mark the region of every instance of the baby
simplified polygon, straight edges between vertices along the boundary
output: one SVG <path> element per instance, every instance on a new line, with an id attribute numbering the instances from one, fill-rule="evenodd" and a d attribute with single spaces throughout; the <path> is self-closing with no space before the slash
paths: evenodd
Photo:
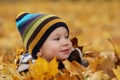
<path id="1" fill-rule="evenodd" d="M 59 17 L 55 15 L 45 14 L 38 14 L 26 13 L 22 13 L 17 16 L 16 21 L 17 28 L 21 36 L 25 47 L 31 55 L 34 58 L 32 59 L 37 59 L 38 55 L 39 56 L 45 59 L 49 62 L 50 61 L 51 61 L 55 56 L 58 61 L 60 60 L 63 60 L 68 59 L 71 54 L 75 49 L 72 46 L 72 44 L 69 38 L 69 30 L 67 24 Z M 81 60 L 81 55 L 77 55 L 80 56 L 80 62 Z M 78 50 L 79 54 L 81 54 L 80 51 L 79 52 Z"/>

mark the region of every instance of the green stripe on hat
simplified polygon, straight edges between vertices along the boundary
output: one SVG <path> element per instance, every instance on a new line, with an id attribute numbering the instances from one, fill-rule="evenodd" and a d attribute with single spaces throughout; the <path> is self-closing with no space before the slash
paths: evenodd
<path id="1" fill-rule="evenodd" d="M 33 33 L 35 30 L 39 25 L 40 24 L 46 19 L 55 15 L 45 15 L 45 16 L 40 18 L 40 20 L 39 18 L 35 24 L 33 24 L 33 25 L 30 29 L 28 33 L 27 32 L 24 40 L 24 45 L 27 45 L 27 43 L 30 37 Z"/>
<path id="2" fill-rule="evenodd" d="M 32 52 L 33 49 L 38 42 L 46 31 L 54 24 L 58 22 L 64 22 L 60 19 L 54 19 L 56 20 L 52 20 L 44 26 L 43 25 L 44 29 L 43 27 L 40 31 L 31 43 L 29 47 L 29 51 Z"/>
<path id="3" fill-rule="evenodd" d="M 37 18 L 32 22 L 31 22 L 25 30 L 22 36 L 23 40 L 24 41 L 27 34 L 33 25 L 40 19 L 46 15 L 42 15 L 44 16 L 38 16 L 38 18 Z"/>

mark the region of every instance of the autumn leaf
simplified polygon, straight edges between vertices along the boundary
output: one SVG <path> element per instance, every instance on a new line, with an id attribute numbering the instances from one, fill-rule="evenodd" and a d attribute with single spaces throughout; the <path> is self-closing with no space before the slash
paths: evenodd
<path id="1" fill-rule="evenodd" d="M 56 75 L 55 80 L 82 80 L 82 77 L 81 79 L 79 75 L 71 75 L 69 71 L 67 69 L 63 69 L 62 72 L 59 73 L 59 76 L 57 76 Z"/>
<path id="2" fill-rule="evenodd" d="M 16 55 L 21 55 L 21 53 L 25 52 L 25 49 L 21 48 L 17 48 L 16 51 Z"/>
<path id="3" fill-rule="evenodd" d="M 2 69 L 1 67 L 0 74 L 0 80 L 4 80 L 1 78 L 4 78 L 6 80 L 23 80 L 22 76 L 20 75 L 16 69 L 14 64 L 10 64 L 8 65 L 4 65 Z"/>
<path id="4" fill-rule="evenodd" d="M 95 58 L 95 59 L 89 62 L 89 67 L 94 73 L 96 71 L 98 64 L 99 59 L 97 58 Z"/>
<path id="5" fill-rule="evenodd" d="M 97 71 L 94 73 L 85 80 L 110 80 L 109 76 L 102 71 Z"/>
<path id="6" fill-rule="evenodd" d="M 120 66 L 117 66 L 116 70 L 114 67 L 113 71 L 118 80 L 120 80 Z"/>
<path id="7" fill-rule="evenodd" d="M 55 76 L 58 72 L 58 64 L 56 60 L 56 58 L 55 58 L 49 63 L 48 74 L 49 72 L 48 77 L 53 76 Z"/>
<path id="8" fill-rule="evenodd" d="M 113 47 L 114 51 L 118 56 L 120 59 L 120 39 L 112 39 L 114 40 L 108 39 L 111 43 Z"/>
<path id="9" fill-rule="evenodd" d="M 85 67 L 84 67 L 75 61 L 69 62 L 68 60 L 64 60 L 66 61 L 63 61 L 63 65 L 64 64 L 66 69 L 70 72 L 70 76 L 71 75 L 77 76 L 80 80 L 83 79 L 83 76 L 81 72 L 84 71 L 86 71 Z"/>
<path id="10" fill-rule="evenodd" d="M 78 38 L 77 37 L 73 37 L 71 40 L 72 44 L 74 48 L 79 48 L 81 51 L 82 53 L 83 49 L 84 46 L 79 46 L 78 43 Z"/>
<path id="11" fill-rule="evenodd" d="M 30 65 L 30 70 L 29 68 L 30 72 L 30 73 L 34 80 L 41 80 L 48 79 L 55 76 L 58 72 L 58 64 L 56 60 L 56 58 L 55 58 L 50 62 L 48 62 L 44 59 L 40 57 L 38 57 L 38 58 L 35 62 L 35 63 Z"/>
<path id="12" fill-rule="evenodd" d="M 16 67 L 9 66 L 8 69 L 11 75 L 14 79 L 15 80 L 23 80 L 22 76 L 21 76 L 15 68 Z"/>

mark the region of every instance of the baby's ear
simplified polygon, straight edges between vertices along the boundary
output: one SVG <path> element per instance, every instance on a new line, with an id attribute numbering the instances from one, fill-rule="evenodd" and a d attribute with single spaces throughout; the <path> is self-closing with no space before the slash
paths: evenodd
<path id="1" fill-rule="evenodd" d="M 37 52 L 36 56 L 38 57 L 42 56 L 42 54 L 39 50 L 39 52 Z"/>

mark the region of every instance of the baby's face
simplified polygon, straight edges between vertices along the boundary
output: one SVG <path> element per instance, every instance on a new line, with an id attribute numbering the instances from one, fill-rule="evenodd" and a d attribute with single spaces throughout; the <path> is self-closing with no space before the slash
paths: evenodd
<path id="1" fill-rule="evenodd" d="M 40 49 L 41 57 L 45 58 L 47 61 L 51 61 L 55 56 L 58 60 L 63 60 L 69 57 L 70 54 L 72 50 L 72 44 L 69 38 L 69 35 L 66 29 L 67 28 L 61 27 L 59 27 L 55 29 L 49 36 L 44 43 Z"/>

